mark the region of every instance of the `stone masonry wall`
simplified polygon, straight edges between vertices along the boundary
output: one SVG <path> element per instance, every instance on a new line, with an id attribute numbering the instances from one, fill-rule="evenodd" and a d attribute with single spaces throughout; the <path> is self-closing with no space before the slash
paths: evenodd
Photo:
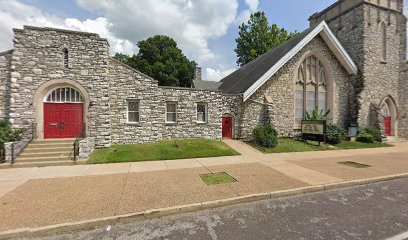
<path id="1" fill-rule="evenodd" d="M 0 53 L 0 118 L 4 118 L 8 117 L 9 113 L 9 104 L 10 106 L 9 98 L 10 76 L 10 65 L 11 55 L 12 51 L 8 51 L 6 52 Z"/>
<path id="2" fill-rule="evenodd" d="M 141 143 L 149 143 L 164 139 L 187 138 L 204 138 L 216 140 L 221 139 L 221 118 L 222 100 L 220 92 L 209 91 L 181 88 L 159 87 L 157 81 L 112 59 L 109 64 L 110 76 L 110 104 L 112 140 L 112 144 Z M 140 105 L 140 123 L 127 123 L 127 100 L 138 100 Z M 177 102 L 177 124 L 172 124 L 165 123 L 166 115 L 166 102 Z M 207 103 L 208 109 L 208 123 L 197 123 L 197 103 Z"/>
<path id="3" fill-rule="evenodd" d="M 14 29 L 14 49 L 11 61 L 11 100 L 10 114 L 11 120 L 15 128 L 28 128 L 34 120 L 34 110 L 40 106 L 34 106 L 33 97 L 42 84 L 52 80 L 64 80 L 78 83 L 86 89 L 90 98 L 90 104 L 84 108 L 88 108 L 88 129 L 90 137 L 94 137 L 96 147 L 108 147 L 110 144 L 110 116 L 109 111 L 108 70 L 109 48 L 107 40 L 101 38 L 96 34 L 76 32 L 64 30 L 59 30 L 48 28 L 29 27 L 25 26 L 24 29 Z M 63 48 L 69 49 L 69 68 L 65 68 L 63 64 Z"/>
<path id="4" fill-rule="evenodd" d="M 269 119 L 276 128 L 280 136 L 293 136 L 296 132 L 294 118 L 294 78 L 297 73 L 297 66 L 303 61 L 303 57 L 311 51 L 317 52 L 325 58 L 320 60 L 328 63 L 332 71 L 333 80 L 335 84 L 333 92 L 334 96 L 334 102 L 331 108 L 334 122 L 346 128 L 350 120 L 349 119 L 349 103 L 350 97 L 349 93 L 352 88 L 350 77 L 320 36 L 318 36 L 308 44 L 287 63 L 246 101 L 243 105 L 244 110 L 242 118 L 241 131 L 241 138 L 251 138 L 253 128 Z M 267 103 L 264 96 L 268 96 L 272 98 L 272 103 Z M 326 68 L 326 72 L 331 70 Z"/>
<path id="5" fill-rule="evenodd" d="M 223 95 L 222 98 L 222 102 L 223 106 L 222 109 L 222 115 L 227 114 L 231 115 L 232 116 L 233 126 L 233 138 L 237 139 L 241 138 L 241 128 L 242 120 L 243 104 L 243 100 L 242 95 L 238 94 L 239 95 Z"/>
<path id="6" fill-rule="evenodd" d="M 368 126 L 374 126 L 383 129 L 383 120 L 381 116 L 380 105 L 383 100 L 387 97 L 393 99 L 394 103 L 400 113 L 405 103 L 402 100 L 400 89 L 405 89 L 404 83 L 400 81 L 400 66 L 401 62 L 406 60 L 400 56 L 405 56 L 406 46 L 406 19 L 400 11 L 403 7 L 403 0 L 392 1 L 391 9 L 387 9 L 387 5 L 384 0 L 381 7 L 377 6 L 377 1 L 365 1 L 351 9 L 340 13 L 334 16 L 330 15 L 328 24 L 357 65 L 359 73 L 354 82 L 354 90 L 355 100 L 351 102 L 357 103 L 351 105 L 352 109 L 352 119 L 356 121 L 361 128 Z M 381 41 L 381 24 L 383 21 L 386 25 L 387 31 L 387 61 L 382 61 L 381 50 L 382 52 Z M 404 127 L 400 125 L 404 122 L 399 114 L 398 125 L 399 130 Z M 319 13 L 320 18 L 326 16 L 325 12 L 331 9 Z M 312 15 L 311 25 L 315 23 Z"/>

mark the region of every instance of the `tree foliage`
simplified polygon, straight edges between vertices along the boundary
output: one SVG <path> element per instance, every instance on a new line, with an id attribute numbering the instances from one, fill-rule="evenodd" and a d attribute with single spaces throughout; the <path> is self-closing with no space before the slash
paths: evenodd
<path id="1" fill-rule="evenodd" d="M 177 44 L 172 38 L 161 35 L 157 35 L 138 42 L 139 52 L 138 54 L 131 57 L 127 55 L 118 53 L 114 57 L 115 59 L 128 65 L 157 80 L 161 86 L 190 87 L 194 76 L 194 71 L 196 64 L 194 61 L 190 61 L 182 52 L 182 50 L 178 48 Z"/>
<path id="2" fill-rule="evenodd" d="M 4 143 L 10 142 L 17 141 L 21 139 L 21 135 L 23 132 L 23 130 L 16 130 L 12 129 L 11 123 L 6 119 L 0 119 L 0 147 L 4 147 Z"/>
<path id="3" fill-rule="evenodd" d="M 263 54 L 280 45 L 284 42 L 288 40 L 297 34 L 296 31 L 292 33 L 287 32 L 284 28 L 280 28 L 275 24 L 270 25 L 266 16 L 264 12 L 258 12 L 251 14 L 250 18 L 246 24 L 244 22 L 239 28 L 239 36 L 236 40 L 237 46 L 235 50 L 238 58 L 236 63 L 241 66 L 242 66 L 250 62 L 258 57 Z"/>

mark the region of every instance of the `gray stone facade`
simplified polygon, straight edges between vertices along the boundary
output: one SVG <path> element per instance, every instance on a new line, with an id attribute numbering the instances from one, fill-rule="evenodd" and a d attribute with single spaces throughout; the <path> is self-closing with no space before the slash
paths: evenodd
<path id="1" fill-rule="evenodd" d="M 349 75 L 344 69 L 323 40 L 319 37 L 316 37 L 299 52 L 262 86 L 243 104 L 243 111 L 241 119 L 240 134 L 240 138 L 250 138 L 254 127 L 265 122 L 271 122 L 276 128 L 280 136 L 290 137 L 295 135 L 299 130 L 294 121 L 294 92 L 295 78 L 298 72 L 298 67 L 307 55 L 312 54 L 318 54 L 320 60 L 327 62 L 326 71 L 330 71 L 332 76 L 330 80 L 334 82 L 335 86 L 332 93 L 327 95 L 334 94 L 334 101 L 333 106 L 327 106 L 332 112 L 332 121 L 346 128 L 349 123 L 349 93 L 352 89 L 352 83 Z M 270 102 L 265 99 L 268 97 L 273 100 Z"/>
<path id="2" fill-rule="evenodd" d="M 10 86 L 10 63 L 12 51 L 6 51 L 8 52 L 4 52 L 0 53 L 0 118 L 5 118 L 9 117 L 9 101 L 10 99 L 8 90 Z"/>
<path id="3" fill-rule="evenodd" d="M 384 0 L 346 0 L 337 2 L 327 9 L 312 16 L 309 23 L 313 26 L 321 21 L 325 20 L 358 66 L 359 73 L 353 85 L 355 98 L 352 102 L 357 103 L 350 106 L 352 110 L 351 119 L 361 127 L 372 126 L 384 129 L 384 125 L 381 110 L 381 104 L 387 99 L 391 100 L 396 109 L 395 118 L 392 123 L 393 135 L 408 137 L 407 132 L 406 107 L 407 101 L 404 92 L 407 87 L 406 75 L 399 72 L 404 72 L 406 57 L 406 18 L 402 15 L 403 0 L 388 1 Z M 382 46 L 381 41 L 382 37 L 381 24 L 385 23 L 386 28 L 387 46 L 387 56 L 385 62 L 382 58 Z"/>

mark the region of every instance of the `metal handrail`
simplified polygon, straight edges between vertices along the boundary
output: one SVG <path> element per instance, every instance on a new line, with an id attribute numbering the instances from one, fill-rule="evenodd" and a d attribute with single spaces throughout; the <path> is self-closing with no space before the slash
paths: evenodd
<path id="1" fill-rule="evenodd" d="M 68 155 L 68 159 L 70 159 L 73 153 L 73 161 L 77 161 L 76 160 L 79 155 L 79 141 L 85 138 L 86 136 L 86 124 L 83 124 L 83 125 L 80 132 L 80 136 L 76 138 L 73 144 L 73 149 L 71 151 L 69 157 Z"/>

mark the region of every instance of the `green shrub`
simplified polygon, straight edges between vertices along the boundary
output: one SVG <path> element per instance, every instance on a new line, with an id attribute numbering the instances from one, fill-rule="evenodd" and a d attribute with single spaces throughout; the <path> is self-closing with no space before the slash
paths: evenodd
<path id="1" fill-rule="evenodd" d="M 277 132 L 275 128 L 270 124 L 263 124 L 265 125 L 261 125 L 254 128 L 253 133 L 254 141 L 255 143 L 264 147 L 268 147 L 269 148 L 277 146 L 278 142 Z"/>
<path id="2" fill-rule="evenodd" d="M 12 129 L 11 124 L 8 119 L 0 119 L 0 147 L 3 147 L 4 143 L 10 142 L 17 141 L 21 139 L 22 130 L 16 130 Z"/>
<path id="3" fill-rule="evenodd" d="M 356 139 L 356 141 L 366 143 L 374 143 L 375 141 L 374 136 L 370 134 L 370 133 L 365 130 L 361 130 Z"/>
<path id="4" fill-rule="evenodd" d="M 328 115 L 330 114 L 330 110 L 324 111 L 326 110 L 316 108 L 312 111 L 308 112 L 306 110 L 303 120 L 326 120 Z"/>
<path id="5" fill-rule="evenodd" d="M 365 129 L 365 131 L 373 136 L 375 141 L 380 142 L 382 142 L 382 136 L 381 131 L 377 128 L 373 127 L 369 127 Z"/>
<path id="6" fill-rule="evenodd" d="M 331 144 L 335 145 L 341 143 L 341 140 L 346 136 L 346 132 L 343 128 L 336 124 L 329 124 L 327 127 L 326 135 L 328 144 Z"/>

